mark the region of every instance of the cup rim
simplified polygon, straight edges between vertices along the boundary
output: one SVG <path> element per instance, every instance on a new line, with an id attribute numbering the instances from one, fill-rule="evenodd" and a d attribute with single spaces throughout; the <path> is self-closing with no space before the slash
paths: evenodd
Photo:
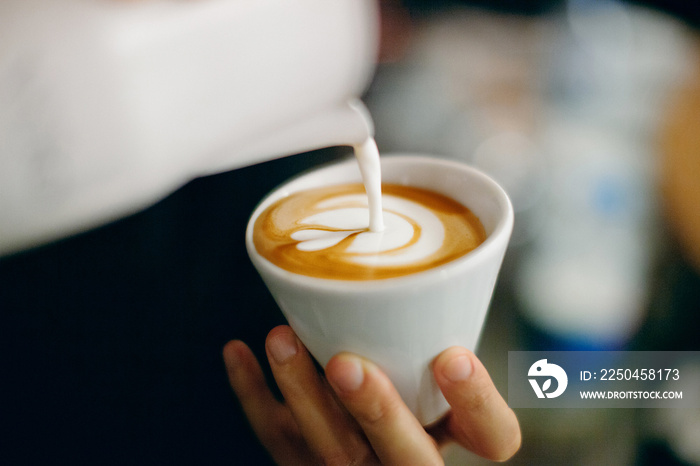
<path id="1" fill-rule="evenodd" d="M 513 229 L 514 215 L 512 204 L 505 190 L 491 177 L 480 170 L 463 162 L 423 154 L 401 153 L 382 154 L 380 160 L 383 174 L 387 165 L 409 163 L 439 165 L 444 168 L 467 172 L 473 177 L 478 178 L 491 188 L 496 199 L 503 212 L 492 231 L 482 243 L 470 252 L 447 263 L 408 275 L 379 279 L 357 280 L 348 280 L 307 276 L 284 269 L 269 261 L 258 253 L 252 241 L 253 226 L 257 216 L 271 203 L 297 190 L 292 190 L 284 195 L 283 190 L 309 176 L 319 176 L 319 172 L 336 169 L 343 165 L 358 165 L 354 157 L 311 168 L 290 178 L 269 192 L 255 207 L 249 218 L 245 235 L 246 248 L 250 259 L 258 271 L 262 269 L 281 279 L 300 287 L 352 292 L 360 291 L 365 292 L 379 288 L 383 290 L 388 288 L 410 286 L 415 284 L 447 279 L 465 269 L 475 267 L 498 249 L 500 244 L 508 243 Z"/>

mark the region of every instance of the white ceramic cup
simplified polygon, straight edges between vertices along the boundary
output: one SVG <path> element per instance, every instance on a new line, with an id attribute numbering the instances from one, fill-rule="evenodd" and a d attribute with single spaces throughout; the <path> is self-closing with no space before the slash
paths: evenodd
<path id="1" fill-rule="evenodd" d="M 246 245 L 251 259 L 291 326 L 314 357 L 324 367 L 332 356 L 343 351 L 355 353 L 373 361 L 389 376 L 406 404 L 424 426 L 440 418 L 449 408 L 432 375 L 431 362 L 443 350 L 456 345 L 474 350 L 478 342 L 497 277 L 513 228 L 513 210 L 505 191 L 488 176 L 462 163 L 424 156 L 406 155 L 382 155 L 381 160 L 383 182 L 414 186 L 435 191 L 459 201 L 480 218 L 487 235 L 486 240 L 473 251 L 449 263 L 411 275 L 379 280 L 347 281 L 304 276 L 279 268 L 258 254 L 252 240 L 253 224 L 261 212 L 272 203 L 296 191 L 335 184 L 362 181 L 357 162 L 350 160 L 311 171 L 287 182 L 267 196 L 253 212 L 246 233 Z"/>

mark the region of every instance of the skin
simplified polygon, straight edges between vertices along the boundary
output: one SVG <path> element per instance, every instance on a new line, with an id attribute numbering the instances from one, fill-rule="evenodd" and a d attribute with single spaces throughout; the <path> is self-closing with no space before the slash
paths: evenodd
<path id="1" fill-rule="evenodd" d="M 349 353 L 342 353 L 333 357 L 325 368 L 325 374 L 320 374 L 307 351 L 289 326 L 278 326 L 270 332 L 266 341 L 267 356 L 276 382 L 284 398 L 283 402 L 278 401 L 269 389 L 258 361 L 245 343 L 234 339 L 224 347 L 223 354 L 230 382 L 253 429 L 274 460 L 281 465 L 315 464 L 338 465 L 439 465 L 444 463 L 438 449 L 449 442 L 455 442 L 488 459 L 502 461 L 509 459 L 520 448 L 521 434 L 517 418 L 498 392 L 484 367 L 472 352 L 460 347 L 451 347 L 436 357 L 433 363 L 434 378 L 453 409 L 441 421 L 425 430 L 403 402 L 385 374 L 370 361 Z"/>

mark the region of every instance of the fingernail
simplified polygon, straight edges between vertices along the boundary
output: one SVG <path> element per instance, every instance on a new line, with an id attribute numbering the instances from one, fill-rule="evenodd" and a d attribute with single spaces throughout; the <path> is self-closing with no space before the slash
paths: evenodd
<path id="1" fill-rule="evenodd" d="M 286 332 L 280 332 L 279 334 L 269 340 L 268 344 L 268 348 L 274 360 L 278 364 L 284 364 L 298 352 L 298 345 L 296 337 L 292 333 Z"/>
<path id="2" fill-rule="evenodd" d="M 361 362 L 356 358 L 349 357 L 351 358 L 344 358 L 336 363 L 336 366 L 333 372 L 333 376 L 330 382 L 337 390 L 348 392 L 356 391 L 362 385 L 364 378 L 364 371 Z"/>
<path id="3" fill-rule="evenodd" d="M 459 355 L 452 358 L 443 368 L 443 374 L 450 382 L 460 382 L 465 380 L 472 374 L 472 365 L 468 355 Z"/>

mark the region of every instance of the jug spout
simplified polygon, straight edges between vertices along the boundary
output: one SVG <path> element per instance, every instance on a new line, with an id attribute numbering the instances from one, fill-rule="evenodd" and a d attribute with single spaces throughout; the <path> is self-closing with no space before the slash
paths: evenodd
<path id="1" fill-rule="evenodd" d="M 206 167 L 207 171 L 204 175 L 221 172 L 286 156 L 328 147 L 359 144 L 374 136 L 374 125 L 369 112 L 361 100 L 357 99 L 351 99 L 341 104 L 327 109 L 260 137 L 248 144 L 236 149 L 235 159 L 231 159 L 230 155 L 217 162 L 212 162 Z"/>

